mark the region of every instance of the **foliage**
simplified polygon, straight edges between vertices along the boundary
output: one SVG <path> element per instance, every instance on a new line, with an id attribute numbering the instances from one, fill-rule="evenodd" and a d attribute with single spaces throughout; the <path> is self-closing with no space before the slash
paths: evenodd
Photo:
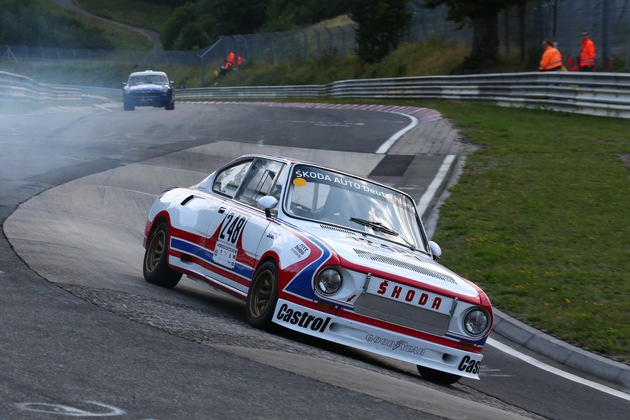
<path id="1" fill-rule="evenodd" d="M 268 21 L 259 29 L 264 32 L 287 31 L 345 14 L 348 12 L 348 7 L 345 1 L 333 0 L 270 0 L 267 9 L 267 13 Z"/>
<path id="2" fill-rule="evenodd" d="M 356 36 L 358 47 L 357 53 L 360 59 L 367 63 L 373 63 L 383 58 L 391 51 L 396 49 L 402 34 L 410 21 L 411 15 L 405 8 L 406 0 L 355 0 L 350 3 L 350 17 L 359 24 Z"/>
<path id="3" fill-rule="evenodd" d="M 161 31 L 161 39 L 165 47 L 188 50 L 200 48 L 199 39 L 205 39 L 213 40 L 222 35 L 249 34 L 259 32 L 285 31 L 308 25 L 346 13 L 347 6 L 345 1 L 340 2 L 336 0 L 192 0 L 177 8 L 171 16 L 165 23 Z M 198 32 L 198 37 L 194 38 L 194 32 Z"/>
<path id="4" fill-rule="evenodd" d="M 465 63 L 464 71 L 479 71 L 488 63 L 493 64 L 498 58 L 499 33 L 498 28 L 498 13 L 502 10 L 515 6 L 524 6 L 528 0 L 424 0 L 424 7 L 435 8 L 443 5 L 448 7 L 447 19 L 459 23 L 463 26 L 468 23 L 472 24 L 473 30 L 473 41 L 470 55 Z"/>
<path id="5" fill-rule="evenodd" d="M 404 44 L 378 62 L 365 67 L 361 77 L 366 78 L 400 77 L 440 75 L 452 73 L 460 64 L 466 53 L 464 49 L 450 42 L 444 42 L 438 38 L 434 38 L 427 41 Z"/>
<path id="6" fill-rule="evenodd" d="M 165 49 L 191 50 L 203 48 L 220 35 L 230 35 L 244 33 L 254 33 L 266 20 L 266 8 L 268 0 L 198 0 L 188 2 L 184 5 L 177 8 L 171 16 L 165 23 L 161 31 L 161 39 Z"/>
<path id="7" fill-rule="evenodd" d="M 169 20 L 165 23 L 160 34 L 163 45 L 166 50 L 177 49 L 190 50 L 203 48 L 209 44 L 210 38 L 203 28 L 202 22 L 198 18 L 198 7 L 192 3 L 188 3 L 184 6 L 176 9 Z"/>
<path id="8" fill-rule="evenodd" d="M 205 14 L 207 22 L 211 22 L 212 26 L 205 29 L 214 37 L 221 35 L 247 34 L 256 32 L 266 21 L 266 9 L 269 0 L 200 0 L 200 12 Z"/>

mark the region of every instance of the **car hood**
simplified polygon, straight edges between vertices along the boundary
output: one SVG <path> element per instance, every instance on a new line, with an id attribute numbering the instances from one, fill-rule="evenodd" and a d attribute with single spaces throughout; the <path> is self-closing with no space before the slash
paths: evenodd
<path id="1" fill-rule="evenodd" d="M 303 226 L 306 230 L 320 239 L 341 258 L 342 264 L 353 270 L 357 265 L 374 274 L 379 271 L 386 272 L 398 277 L 396 281 L 418 288 L 429 288 L 436 291 L 440 288 L 447 295 L 455 294 L 477 300 L 479 296 L 479 289 L 463 278 L 435 261 L 430 256 L 419 251 L 415 251 L 405 246 L 374 236 L 366 235 L 346 229 L 324 224 L 309 223 L 310 226 Z"/>

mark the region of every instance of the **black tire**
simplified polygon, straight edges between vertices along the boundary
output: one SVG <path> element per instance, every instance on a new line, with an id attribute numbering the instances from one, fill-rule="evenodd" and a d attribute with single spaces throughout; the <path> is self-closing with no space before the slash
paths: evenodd
<path id="1" fill-rule="evenodd" d="M 135 110 L 135 106 L 132 104 L 125 102 L 124 101 L 123 107 L 125 111 L 133 111 Z"/>
<path id="2" fill-rule="evenodd" d="M 171 102 L 165 105 L 165 110 L 174 110 L 175 106 L 175 103 L 173 102 Z"/>
<path id="3" fill-rule="evenodd" d="M 173 270 L 168 266 L 168 245 L 169 241 L 168 226 L 166 222 L 160 222 L 154 229 L 149 238 L 144 257 L 143 264 L 143 274 L 146 281 L 153 284 L 168 288 L 172 288 L 177 285 L 183 274 Z"/>
<path id="4" fill-rule="evenodd" d="M 260 266 L 255 273 L 247 295 L 246 310 L 246 315 L 248 323 L 257 328 L 266 330 L 271 328 L 274 313 L 278 298 L 278 278 L 276 265 L 272 261 L 267 261 Z"/>
<path id="5" fill-rule="evenodd" d="M 418 365 L 417 366 L 418 371 L 423 378 L 428 380 L 432 382 L 444 385 L 450 385 L 455 383 L 461 379 L 461 376 L 444 372 L 422 366 Z"/>

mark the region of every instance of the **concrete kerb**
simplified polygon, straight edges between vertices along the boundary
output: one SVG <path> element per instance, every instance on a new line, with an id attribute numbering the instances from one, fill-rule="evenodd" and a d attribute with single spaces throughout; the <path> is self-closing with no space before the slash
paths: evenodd
<path id="1" fill-rule="evenodd" d="M 630 390 L 630 367 L 628 366 L 589 352 L 557 339 L 520 321 L 509 316 L 495 308 L 494 310 L 495 320 L 493 328 L 494 332 L 530 350 L 570 367 L 619 385 Z"/>

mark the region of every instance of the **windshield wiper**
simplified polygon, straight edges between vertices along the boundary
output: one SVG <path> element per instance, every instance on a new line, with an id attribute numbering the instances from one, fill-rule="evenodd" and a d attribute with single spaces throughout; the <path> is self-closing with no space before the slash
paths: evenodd
<path id="1" fill-rule="evenodd" d="M 399 233 L 384 225 L 380 222 L 371 221 L 359 218 L 351 217 L 350 221 L 369 227 L 376 231 L 382 232 L 394 236 L 400 236 Z"/>
<path id="2" fill-rule="evenodd" d="M 415 245 L 405 238 L 400 235 L 399 233 L 388 227 L 384 225 L 380 222 L 377 222 L 359 218 L 351 217 L 350 221 L 369 227 L 375 231 L 384 233 L 388 235 L 399 237 L 401 239 L 413 250 L 417 249 Z"/>

